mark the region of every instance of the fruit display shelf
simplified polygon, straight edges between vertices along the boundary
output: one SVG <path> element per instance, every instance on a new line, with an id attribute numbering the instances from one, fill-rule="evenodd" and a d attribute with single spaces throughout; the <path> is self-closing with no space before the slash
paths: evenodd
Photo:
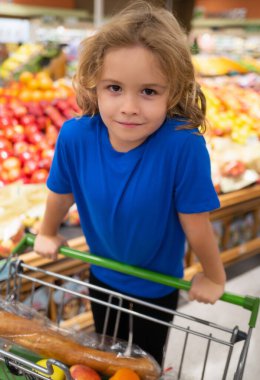
<path id="1" fill-rule="evenodd" d="M 243 76 L 224 76 L 213 78 L 198 78 L 207 100 L 207 112 L 208 128 L 206 136 L 207 141 L 212 163 L 212 171 L 213 179 L 216 189 L 220 193 L 226 193 L 241 189 L 259 181 L 260 175 L 260 115 L 259 111 L 260 97 L 260 76 L 256 74 L 251 73 Z"/>
<path id="2" fill-rule="evenodd" d="M 79 112 L 71 86 L 64 80 L 53 81 L 46 72 L 41 72 L 34 74 L 27 72 L 23 72 L 20 76 L 19 81 L 10 83 L 9 85 L 0 89 L 0 183 L 0 187 L 21 179 L 25 183 L 44 183 L 47 177 L 53 155 L 55 143 L 60 129 L 64 122 Z"/>

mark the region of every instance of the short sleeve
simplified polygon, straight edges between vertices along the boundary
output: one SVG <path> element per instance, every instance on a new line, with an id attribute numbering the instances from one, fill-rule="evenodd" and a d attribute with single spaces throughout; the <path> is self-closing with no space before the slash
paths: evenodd
<path id="1" fill-rule="evenodd" d="M 197 213 L 210 211 L 219 207 L 220 205 L 219 200 L 214 187 L 211 176 L 210 157 L 207 149 L 204 137 L 195 133 L 191 132 L 184 144 L 180 152 L 177 164 L 175 187 L 174 195 L 175 197 L 175 205 L 178 212 L 185 213 Z"/>
<path id="2" fill-rule="evenodd" d="M 51 167 L 47 181 L 47 186 L 51 191 L 62 194 L 72 193 L 72 191 L 69 171 L 68 158 L 68 152 L 66 152 L 64 144 L 65 137 L 63 132 L 63 128 L 62 128 L 56 142 L 55 150 L 53 159 Z"/>

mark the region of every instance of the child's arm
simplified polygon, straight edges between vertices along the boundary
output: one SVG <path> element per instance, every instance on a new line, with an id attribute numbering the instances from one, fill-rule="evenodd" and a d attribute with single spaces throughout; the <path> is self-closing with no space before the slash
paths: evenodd
<path id="1" fill-rule="evenodd" d="M 220 255 L 217 242 L 209 217 L 209 213 L 192 214 L 179 214 L 180 221 L 189 243 L 192 249 L 198 258 L 203 268 L 203 273 L 200 273 L 195 276 L 192 281 L 192 285 L 189 294 L 190 300 L 195 300 L 206 303 L 215 303 L 220 298 L 224 291 L 226 276 Z"/>
<path id="2" fill-rule="evenodd" d="M 61 223 L 63 219 L 74 202 L 73 194 L 59 194 L 49 191 L 47 199 L 45 213 L 41 225 L 39 233 L 36 237 L 34 245 L 34 250 L 39 254 L 45 257 L 56 259 L 59 248 L 62 245 L 67 245 L 66 239 L 62 236 L 58 234 Z"/>

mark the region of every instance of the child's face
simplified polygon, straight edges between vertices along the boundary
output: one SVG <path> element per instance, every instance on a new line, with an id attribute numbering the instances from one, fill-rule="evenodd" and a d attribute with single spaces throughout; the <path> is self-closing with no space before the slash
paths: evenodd
<path id="1" fill-rule="evenodd" d="M 167 104 L 169 91 L 167 80 L 163 74 L 157 58 L 152 52 L 145 48 L 140 46 L 132 46 L 134 47 L 112 48 L 107 51 L 104 58 L 103 67 L 97 86 L 97 93 L 98 107 L 103 121 L 108 129 L 110 141 L 115 150 L 123 152 L 127 152 L 143 143 L 147 137 L 157 130 L 161 126 L 165 119 L 167 111 Z"/>

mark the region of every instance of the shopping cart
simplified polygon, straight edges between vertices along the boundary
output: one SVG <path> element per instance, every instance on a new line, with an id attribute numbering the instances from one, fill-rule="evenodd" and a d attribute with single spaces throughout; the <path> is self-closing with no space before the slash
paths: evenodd
<path id="1" fill-rule="evenodd" d="M 37 286 L 46 287 L 49 291 L 50 296 L 57 290 L 65 294 L 69 293 L 77 297 L 106 305 L 107 309 L 107 319 L 111 309 L 117 310 L 114 334 L 112 338 L 112 348 L 117 339 L 117 329 L 120 316 L 123 312 L 129 314 L 129 318 L 143 318 L 169 327 L 169 337 L 176 332 L 180 336 L 176 342 L 180 353 L 174 352 L 171 361 L 173 365 L 173 370 L 164 367 L 160 379 L 170 380 L 181 379 L 203 379 L 227 379 L 242 380 L 251 338 L 257 320 L 259 305 L 259 298 L 248 296 L 244 297 L 228 293 L 224 293 L 221 300 L 233 305 L 244 308 L 250 312 L 247 332 L 241 331 L 238 326 L 225 327 L 213 322 L 146 303 L 119 293 L 109 291 L 110 299 L 106 302 L 91 298 L 88 294 L 65 288 L 60 284 L 70 281 L 87 288 L 93 287 L 102 292 L 108 293 L 108 291 L 77 279 L 70 278 L 61 274 L 55 273 L 28 265 L 19 260 L 18 254 L 33 246 L 35 237 L 28 233 L 17 246 L 8 262 L 8 276 L 2 276 L 1 288 L 7 300 L 19 300 L 24 281 L 31 283 L 30 294 L 32 304 Z M 53 364 L 61 368 L 64 372 L 66 380 L 72 380 L 68 367 L 54 358 L 47 361 L 48 365 L 46 369 L 36 364 L 37 357 L 30 356 L 28 352 L 0 339 L 0 380 L 25 379 L 29 380 L 40 379 L 49 379 L 53 371 Z M 170 286 L 186 291 L 190 289 L 190 282 L 150 271 L 127 265 L 84 252 L 77 251 L 68 247 L 60 247 L 60 253 L 65 256 L 118 271 L 124 273 Z M 174 317 L 173 322 L 164 322 L 121 306 L 124 299 L 169 313 Z M 188 369 L 190 360 L 189 355 L 193 356 L 195 352 L 189 352 L 189 346 L 192 339 L 196 339 L 196 355 L 200 357 L 200 365 L 199 374 L 194 372 L 194 367 Z M 216 346 L 221 348 L 222 367 L 218 365 L 219 373 L 211 372 L 211 363 L 216 360 Z M 125 354 L 129 356 L 132 346 L 132 332 L 130 323 L 129 340 L 125 348 Z M 100 338 L 99 348 L 104 344 L 106 335 L 106 323 L 105 321 L 103 333 Z M 57 326 L 62 323 L 62 313 L 57 312 Z M 118 304 L 110 303 L 114 297 L 119 300 Z M 41 278 L 48 277 L 48 282 Z M 61 301 L 60 308 L 64 306 Z"/>

